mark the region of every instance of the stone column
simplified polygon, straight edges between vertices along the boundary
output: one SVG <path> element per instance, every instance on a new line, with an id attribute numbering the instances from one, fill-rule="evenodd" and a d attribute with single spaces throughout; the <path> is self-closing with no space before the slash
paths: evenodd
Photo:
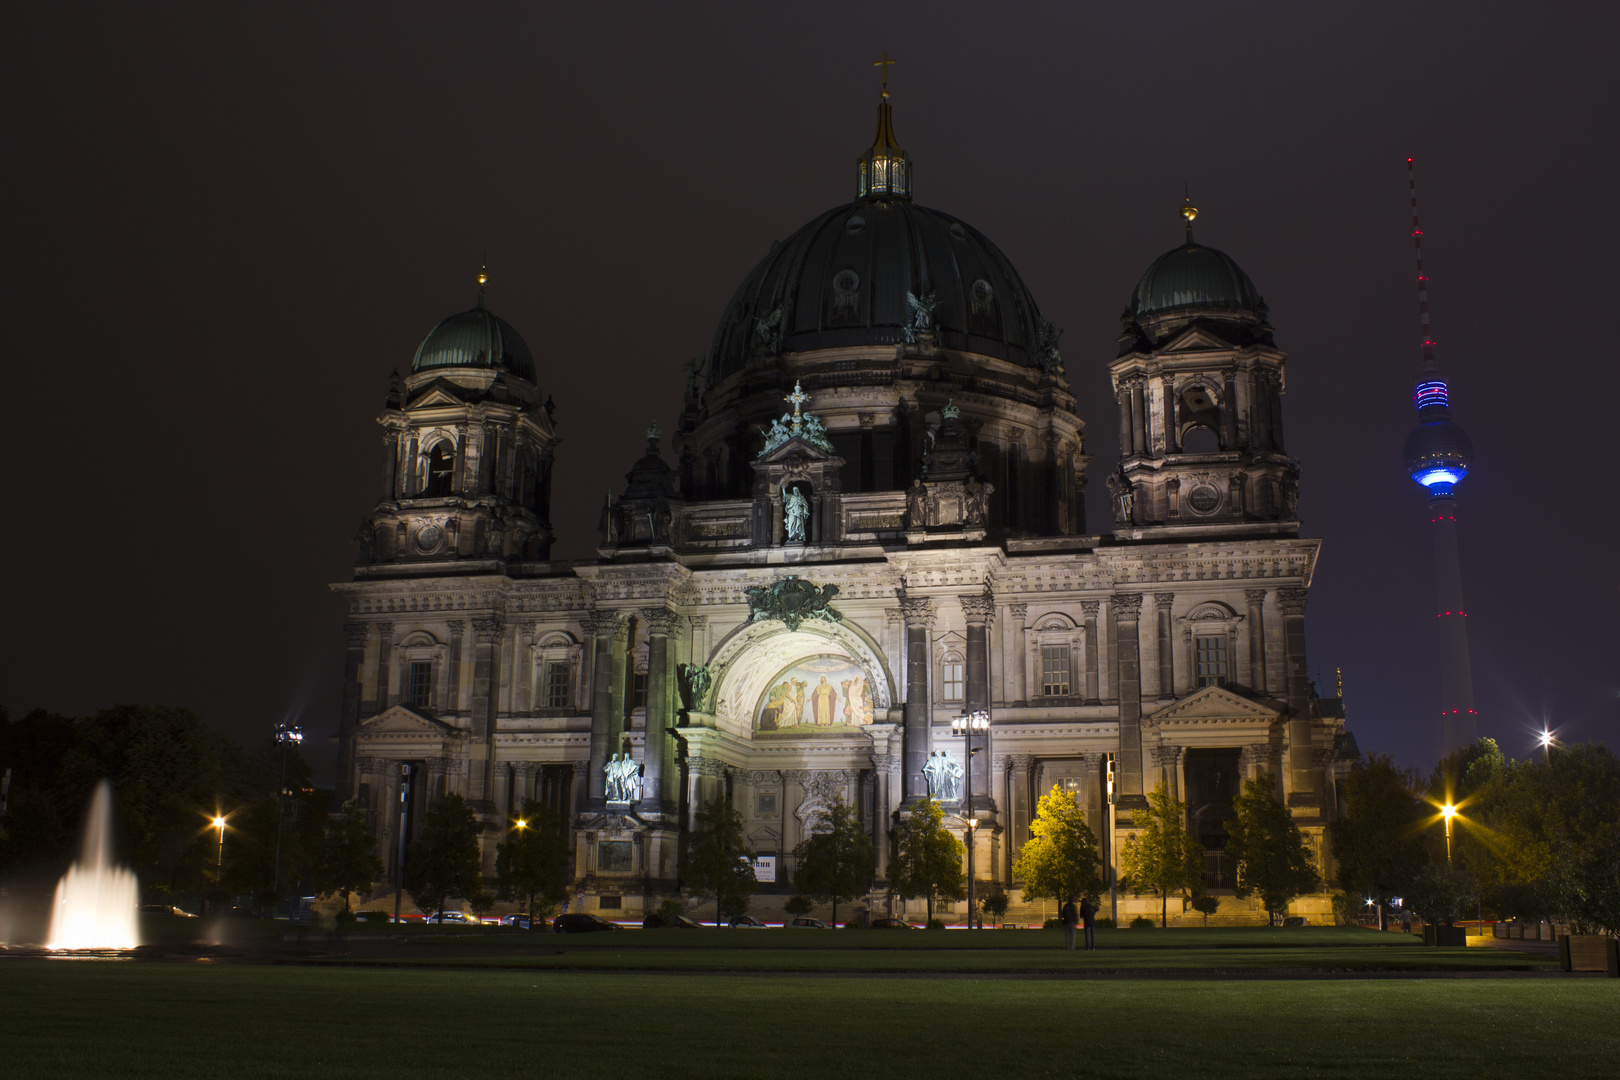
<path id="1" fill-rule="evenodd" d="M 1030 825 L 1033 819 L 1034 809 L 1032 799 L 1034 760 L 1033 755 L 1019 754 L 1010 756 L 1008 760 L 1010 771 L 1008 796 L 1011 829 L 1008 841 L 1008 882 L 1012 881 L 1011 867 L 1023 845 L 1030 839 Z"/>
<path id="2" fill-rule="evenodd" d="M 1166 453 L 1178 453 L 1180 449 L 1178 436 L 1177 407 L 1172 375 L 1164 374 L 1160 380 L 1161 393 L 1163 398 L 1163 411 L 1165 430 L 1165 445 Z"/>
<path id="3" fill-rule="evenodd" d="M 577 822 L 583 813 L 590 795 L 589 764 L 588 760 L 574 760 L 570 764 L 573 779 L 569 787 L 569 815 L 571 823 Z"/>
<path id="4" fill-rule="evenodd" d="M 613 685 L 615 681 L 616 657 L 622 660 L 624 638 L 626 631 L 625 619 L 619 611 L 593 611 L 582 618 L 582 627 L 594 635 L 593 651 L 595 663 L 593 683 L 592 725 L 587 772 L 587 796 L 590 807 L 600 807 L 605 799 L 605 781 L 604 766 L 612 754 L 619 752 L 617 720 L 612 713 Z"/>
<path id="5" fill-rule="evenodd" d="M 1128 381 L 1128 386 L 1131 404 L 1131 454 L 1138 456 L 1144 455 L 1147 449 L 1146 432 L 1146 411 L 1144 399 L 1144 379 L 1139 376 L 1132 376 Z"/>
<path id="6" fill-rule="evenodd" d="M 379 642 L 377 665 L 374 683 L 374 691 L 375 697 L 373 713 L 379 713 L 389 708 L 390 698 L 389 693 L 393 623 L 385 621 L 377 623 Z"/>
<path id="7" fill-rule="evenodd" d="M 1251 442 L 1257 450 L 1264 452 L 1272 449 L 1272 442 L 1270 406 L 1270 392 L 1267 373 L 1257 369 L 1251 373 L 1251 383 L 1252 389 L 1250 401 L 1251 431 Z"/>
<path id="8" fill-rule="evenodd" d="M 534 661 L 532 644 L 540 631 L 537 623 L 520 623 L 517 627 L 514 645 L 514 658 L 515 677 L 511 692 L 510 712 L 514 714 L 528 714 L 531 710 L 534 675 Z"/>
<path id="9" fill-rule="evenodd" d="M 1028 607 L 1027 603 L 1013 603 L 1008 606 L 1008 611 L 1012 621 L 1012 641 L 1007 662 L 1015 669 L 1016 685 L 1015 690 L 1017 703 L 1023 705 L 1028 704 L 1028 655 L 1026 622 Z"/>
<path id="10" fill-rule="evenodd" d="M 669 637 L 679 624 L 681 617 L 668 609 L 650 609 L 643 612 L 649 631 L 648 685 L 644 747 L 644 777 L 640 807 L 643 812 L 661 814 L 675 811 L 677 773 L 675 757 L 675 741 L 667 732 L 675 721 L 671 691 Z"/>
<path id="11" fill-rule="evenodd" d="M 336 772 L 336 792 L 339 804 L 354 796 L 356 788 L 355 744 L 359 719 L 361 692 L 361 671 L 365 649 L 370 633 L 370 625 L 360 622 L 344 624 L 345 644 L 345 668 L 339 720 L 339 754 Z"/>
<path id="12" fill-rule="evenodd" d="M 1158 659 L 1158 696 L 1161 701 L 1173 700 L 1175 696 L 1174 685 L 1172 640 L 1171 640 L 1173 593 L 1155 593 L 1156 623 Z"/>
<path id="13" fill-rule="evenodd" d="M 906 698 L 904 705 L 903 764 L 903 801 L 908 805 L 927 795 L 927 788 L 922 770 L 931 748 L 931 709 L 929 677 L 931 645 L 930 639 L 935 617 L 933 600 L 925 598 L 901 600 L 906 626 L 907 651 Z"/>
<path id="14" fill-rule="evenodd" d="M 1229 450 L 1238 449 L 1238 421 L 1235 376 L 1234 368 L 1226 368 L 1223 373 L 1223 398 L 1221 413 L 1222 436 L 1221 449 Z"/>
<path id="15" fill-rule="evenodd" d="M 899 772 L 900 760 L 895 755 L 886 753 L 873 753 L 871 757 L 877 811 L 874 832 L 874 848 L 876 864 L 876 879 L 886 881 L 888 877 L 887 870 L 890 856 L 890 829 L 892 822 L 892 778 Z"/>
<path id="16" fill-rule="evenodd" d="M 1285 651 L 1285 668 L 1289 709 L 1288 730 L 1288 797 L 1290 805 L 1316 806 L 1320 803 L 1313 777 L 1311 724 L 1307 675 L 1304 625 L 1307 591 L 1304 587 L 1284 587 L 1277 590 L 1278 602 L 1282 610 Z"/>
<path id="17" fill-rule="evenodd" d="M 1249 677 L 1251 689 L 1260 694 L 1267 693 L 1266 679 L 1263 607 L 1267 592 L 1264 588 L 1244 590 L 1247 603 L 1249 662 Z"/>
<path id="18" fill-rule="evenodd" d="M 688 616 L 691 636 L 689 642 L 688 663 L 701 666 L 707 663 L 709 648 L 707 640 L 709 617 L 705 615 Z"/>
<path id="19" fill-rule="evenodd" d="M 1119 416 L 1118 421 L 1122 456 L 1128 456 L 1132 453 L 1134 444 L 1132 395 L 1127 381 L 1120 386 L 1116 393 Z"/>
<path id="20" fill-rule="evenodd" d="M 988 659 L 988 639 L 987 626 L 994 613 L 994 598 L 988 595 L 959 597 L 966 625 L 965 690 L 965 707 L 967 711 L 989 710 Z M 977 752 L 971 783 L 972 809 L 976 814 L 989 818 L 987 828 L 995 825 L 995 802 L 990 796 L 991 734 L 987 731 L 980 735 L 971 734 L 965 737 L 964 755 Z"/>
<path id="21" fill-rule="evenodd" d="M 1100 703 L 1098 630 L 1099 601 L 1091 600 L 1081 602 L 1083 618 L 1084 638 L 1083 648 L 1084 652 L 1085 678 L 1084 704 L 1093 705 Z"/>
<path id="22" fill-rule="evenodd" d="M 472 620 L 475 642 L 471 720 L 471 733 L 468 801 L 485 814 L 490 813 L 493 790 L 493 752 L 496 721 L 496 698 L 499 687 L 499 651 L 504 629 L 502 621 L 495 618 L 476 618 Z"/>
<path id="23" fill-rule="evenodd" d="M 1281 371 L 1270 371 L 1267 378 L 1268 400 L 1270 408 L 1272 444 L 1279 454 L 1285 451 L 1281 399 Z"/>
<path id="24" fill-rule="evenodd" d="M 1160 745 L 1152 749 L 1152 759 L 1154 764 L 1160 771 L 1160 778 L 1171 797 L 1178 800 L 1183 800 L 1180 766 L 1184 752 L 1182 747 L 1170 745 Z"/>
<path id="25" fill-rule="evenodd" d="M 385 457 L 381 488 L 381 500 L 392 501 L 399 497 L 395 488 L 400 451 L 398 430 L 390 429 L 384 435 Z"/>
<path id="26" fill-rule="evenodd" d="M 1140 592 L 1112 595 L 1116 645 L 1116 684 L 1118 688 L 1119 714 L 1118 727 L 1119 745 L 1116 778 L 1119 808 L 1127 810 L 1145 806 L 1143 779 L 1143 748 L 1141 734 L 1141 697 L 1139 619 L 1143 596 Z"/>

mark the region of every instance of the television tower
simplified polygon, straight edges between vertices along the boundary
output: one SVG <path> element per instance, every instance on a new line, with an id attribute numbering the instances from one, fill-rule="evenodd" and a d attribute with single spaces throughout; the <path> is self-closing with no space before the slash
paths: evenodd
<path id="1" fill-rule="evenodd" d="M 1409 476 L 1428 491 L 1436 563 L 1441 672 L 1441 756 L 1475 741 L 1477 714 L 1474 701 L 1458 546 L 1455 486 L 1467 475 L 1473 454 L 1471 439 L 1449 416 L 1448 388 L 1437 363 L 1429 316 L 1426 283 L 1412 159 L 1407 158 L 1422 337 L 1421 362 L 1412 398 L 1419 422 L 1405 440 L 1404 457 Z"/>

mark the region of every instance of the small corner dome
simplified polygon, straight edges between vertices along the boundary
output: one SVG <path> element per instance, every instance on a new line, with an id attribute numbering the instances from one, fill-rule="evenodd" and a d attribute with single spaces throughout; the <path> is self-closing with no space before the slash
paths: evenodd
<path id="1" fill-rule="evenodd" d="M 434 327 L 418 347 L 411 366 L 412 374 L 439 368 L 476 368 L 506 371 L 531 383 L 536 381 L 534 362 L 526 343 L 511 325 L 480 306 L 446 318 Z"/>
<path id="2" fill-rule="evenodd" d="M 1263 315 L 1264 302 L 1247 274 L 1224 252 L 1189 241 L 1156 259 L 1139 281 L 1130 301 L 1129 312 L 1135 318 L 1174 311 L 1217 310 L 1250 312 Z"/>

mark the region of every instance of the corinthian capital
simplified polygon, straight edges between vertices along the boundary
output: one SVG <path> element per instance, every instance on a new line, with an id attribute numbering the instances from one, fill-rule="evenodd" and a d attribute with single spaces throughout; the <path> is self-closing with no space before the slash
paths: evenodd
<path id="1" fill-rule="evenodd" d="M 365 623 L 345 623 L 343 627 L 347 647 L 358 648 L 364 647 L 370 634 L 370 626 Z"/>
<path id="2" fill-rule="evenodd" d="M 1113 595 L 1110 599 L 1116 619 L 1133 619 L 1138 618 L 1143 599 L 1143 593 L 1122 593 Z"/>
<path id="3" fill-rule="evenodd" d="M 478 644 L 493 644 L 500 639 L 504 626 L 501 620 L 493 618 L 478 618 L 472 620 L 475 639 Z"/>
<path id="4" fill-rule="evenodd" d="M 1245 589 L 1245 598 L 1249 603 L 1257 605 L 1263 605 L 1267 595 L 1268 590 L 1264 588 Z"/>
<path id="5" fill-rule="evenodd" d="M 1301 587 L 1282 587 L 1277 590 L 1278 603 L 1284 615 L 1292 615 L 1301 616 L 1305 615 L 1308 594 L 1308 590 Z"/>
<path id="6" fill-rule="evenodd" d="M 989 595 L 961 596 L 959 602 L 968 625 L 984 625 L 993 617 L 995 606 L 994 598 Z"/>
<path id="7" fill-rule="evenodd" d="M 1164 592 L 1154 594 L 1155 603 L 1158 610 L 1163 611 L 1167 611 L 1172 608 L 1174 599 L 1174 593 Z"/>
<path id="8" fill-rule="evenodd" d="M 935 614 L 933 600 L 928 598 L 907 598 L 900 601 L 904 619 L 907 626 L 912 628 L 933 629 Z"/>
<path id="9" fill-rule="evenodd" d="M 594 609 L 585 613 L 581 618 L 582 629 L 600 635 L 611 635 L 620 629 L 625 619 L 623 612 L 616 610 L 606 610 Z"/>
<path id="10" fill-rule="evenodd" d="M 677 628 L 682 620 L 681 616 L 669 609 L 645 609 L 641 613 L 647 624 L 650 634 L 660 636 L 667 636 Z"/>

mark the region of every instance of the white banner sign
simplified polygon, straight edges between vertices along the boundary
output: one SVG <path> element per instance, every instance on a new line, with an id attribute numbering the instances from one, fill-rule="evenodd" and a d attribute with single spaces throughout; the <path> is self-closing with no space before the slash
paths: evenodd
<path id="1" fill-rule="evenodd" d="M 763 883 L 774 883 L 776 879 L 776 856 L 762 856 L 750 860 L 750 864 L 757 881 Z"/>

